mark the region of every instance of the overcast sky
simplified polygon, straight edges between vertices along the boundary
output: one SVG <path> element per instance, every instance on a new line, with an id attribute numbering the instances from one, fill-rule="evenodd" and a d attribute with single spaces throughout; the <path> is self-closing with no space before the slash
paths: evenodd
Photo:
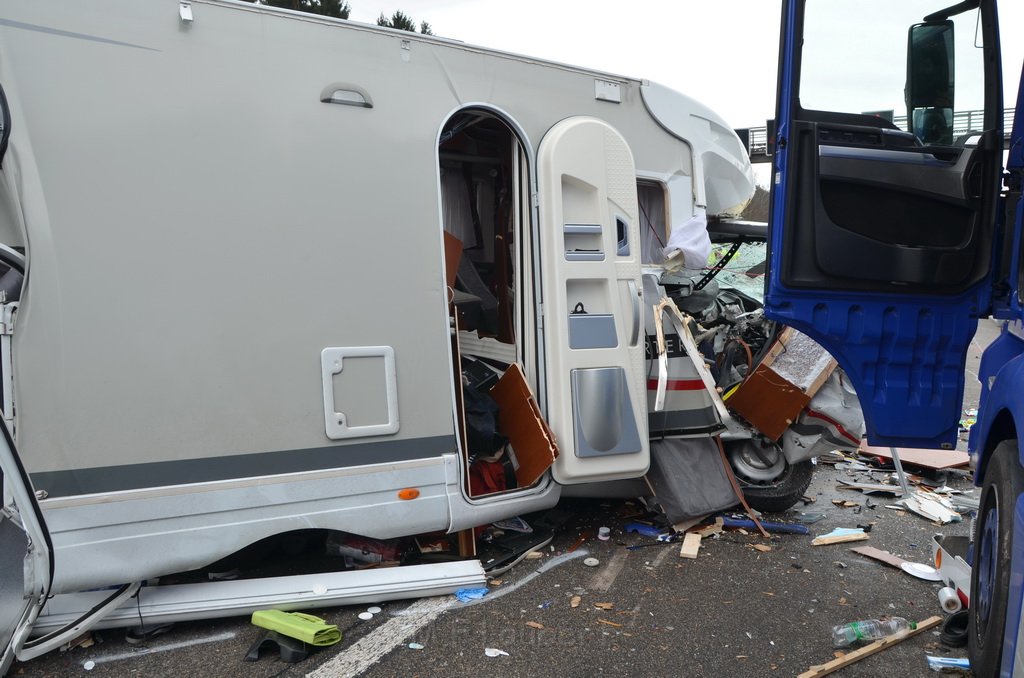
<path id="1" fill-rule="evenodd" d="M 488 0 L 350 0 L 353 20 L 373 23 L 382 12 L 389 16 L 398 8 L 418 22 L 428 21 L 437 35 L 484 46 L 656 81 L 699 99 L 722 115 L 734 127 L 761 126 L 774 113 L 780 8 L 779 0 L 582 0 L 519 0 L 515 2 Z M 1007 82 L 1007 106 L 1014 106 L 1021 61 L 1024 56 L 1024 39 L 1002 39 Z M 1000 21 L 1004 37 L 1008 27 L 1019 34 L 1024 25 L 1024 1 L 1003 0 Z M 902 62 L 894 75 L 903 79 Z"/>

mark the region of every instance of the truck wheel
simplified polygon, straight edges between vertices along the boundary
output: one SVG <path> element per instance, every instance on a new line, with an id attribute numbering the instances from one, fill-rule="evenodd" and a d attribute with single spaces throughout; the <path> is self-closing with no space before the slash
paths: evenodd
<path id="1" fill-rule="evenodd" d="M 776 513 L 785 511 L 797 503 L 804 494 L 811 481 L 814 466 L 810 460 L 789 464 L 785 459 L 780 448 L 775 445 L 762 445 L 754 441 L 743 441 L 729 445 L 728 456 L 748 504 L 758 511 Z"/>
<path id="2" fill-rule="evenodd" d="M 999 673 L 1002 657 L 1004 629 L 1006 620 L 1012 552 L 1013 520 L 1016 501 L 1024 489 L 1024 474 L 1020 466 L 1017 439 L 1000 442 L 994 451 L 986 469 L 974 537 L 974 561 L 972 569 L 968 630 L 968 644 L 972 672 L 978 676 L 993 676 Z"/>

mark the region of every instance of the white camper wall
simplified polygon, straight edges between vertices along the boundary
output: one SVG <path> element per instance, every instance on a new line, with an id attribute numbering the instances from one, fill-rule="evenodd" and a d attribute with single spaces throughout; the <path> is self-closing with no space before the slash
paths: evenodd
<path id="1" fill-rule="evenodd" d="M 180 21 L 177 3 L 160 0 L 58 0 L 7 4 L 0 25 L 0 77 L 15 117 L 4 174 L 17 180 L 17 204 L 4 212 L 25 215 L 29 273 L 14 339 L 19 446 L 36 487 L 51 494 L 44 504 L 58 551 L 58 583 L 64 589 L 105 584 L 114 564 L 134 554 L 168 551 L 167 533 L 181 529 L 175 560 L 134 558 L 124 577 L 142 578 L 211 561 L 263 536 L 299 527 L 321 527 L 382 535 L 471 525 L 552 504 L 558 493 L 549 484 L 528 495 L 470 505 L 463 496 L 454 433 L 450 354 L 442 263 L 437 139 L 448 118 L 476 104 L 503 115 L 522 136 L 532 160 L 546 132 L 564 118 L 586 115 L 605 121 L 622 134 L 644 176 L 690 178 L 697 172 L 690 146 L 650 117 L 641 98 L 641 82 L 433 38 L 221 0 L 192 0 L 193 22 Z M 395 354 L 400 429 L 394 434 L 335 441 L 326 436 L 320 356 L 325 347 L 391 346 Z M 336 85 L 353 86 L 369 95 L 373 108 L 321 103 L 321 93 Z M 430 506 L 387 499 L 413 475 L 422 479 Z M 370 383 L 371 403 L 348 409 L 364 418 L 380 417 L 383 385 Z M 620 103 L 595 99 L 596 79 L 620 84 Z M 363 391 L 339 382 L 336 389 L 350 401 Z M 18 233 L 0 223 L 0 235 L 18 240 Z M 529 167 L 530 189 L 536 189 L 536 167 Z M 535 229 L 536 202 L 525 220 Z M 372 488 L 373 498 L 364 502 L 360 488 Z"/>
<path id="2" fill-rule="evenodd" d="M 318 355 L 324 347 L 391 345 L 396 351 L 401 429 L 389 442 L 411 441 L 380 456 L 431 455 L 451 444 L 450 402 L 437 397 L 446 381 L 435 135 L 451 110 L 484 99 L 513 116 L 535 143 L 555 121 L 582 111 L 593 112 L 623 131 L 643 165 L 684 174 L 691 170 L 686 144 L 675 143 L 642 111 L 638 83 L 624 80 L 622 104 L 594 101 L 593 75 L 406 35 L 223 3 L 195 3 L 193 25 L 184 25 L 160 3 L 109 2 L 101 6 L 67 2 L 49 27 L 84 35 L 3 29 L 4 77 L 21 107 L 14 145 L 31 144 L 46 202 L 30 229 L 30 278 L 17 338 L 19 430 L 33 472 L 316 449 L 333 444 L 325 438 Z M 320 91 L 335 81 L 356 84 L 372 96 L 373 109 L 319 103 Z M 24 4 L 11 9 L 30 21 L 39 20 Z M 368 451 L 353 457 L 366 464 L 376 452 Z"/>

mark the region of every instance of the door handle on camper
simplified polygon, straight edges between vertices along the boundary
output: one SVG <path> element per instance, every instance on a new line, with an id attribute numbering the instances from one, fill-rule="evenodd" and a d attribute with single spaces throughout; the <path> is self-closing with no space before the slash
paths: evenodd
<path id="1" fill-rule="evenodd" d="M 638 343 L 641 323 L 641 301 L 636 282 L 631 279 L 626 281 L 632 305 L 633 325 L 629 345 L 635 347 Z"/>

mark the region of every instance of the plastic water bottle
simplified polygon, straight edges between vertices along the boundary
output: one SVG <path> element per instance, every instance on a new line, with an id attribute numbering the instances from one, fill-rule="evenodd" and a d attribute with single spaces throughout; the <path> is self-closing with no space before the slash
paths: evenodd
<path id="1" fill-rule="evenodd" d="M 834 626 L 832 633 L 834 647 L 840 648 L 849 646 L 860 641 L 872 641 L 896 634 L 905 630 L 912 630 L 916 628 L 916 624 L 900 617 L 892 617 L 886 620 L 865 620 Z"/>

